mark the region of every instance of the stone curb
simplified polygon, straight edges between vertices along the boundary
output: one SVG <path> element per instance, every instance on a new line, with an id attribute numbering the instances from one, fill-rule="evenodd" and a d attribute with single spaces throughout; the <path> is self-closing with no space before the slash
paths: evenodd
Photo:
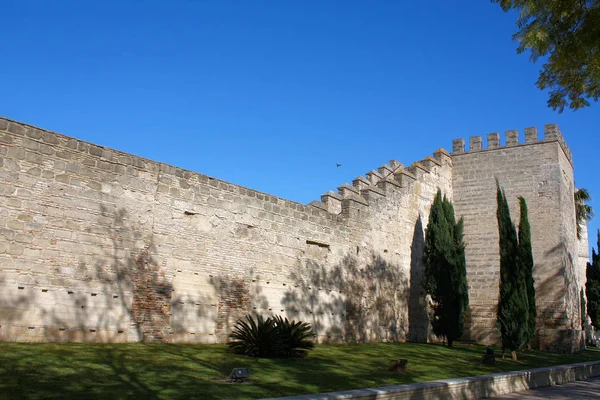
<path id="1" fill-rule="evenodd" d="M 476 399 L 502 395 L 509 393 L 566 383 L 600 375 L 600 361 L 593 361 L 573 364 L 510 372 L 506 372 L 470 377 L 441 380 L 401 385 L 392 385 L 369 389 L 362 389 L 277 398 L 281 400 L 323 400 L 356 399 L 362 400 L 373 399 L 409 399 L 413 400 L 422 399 Z"/>

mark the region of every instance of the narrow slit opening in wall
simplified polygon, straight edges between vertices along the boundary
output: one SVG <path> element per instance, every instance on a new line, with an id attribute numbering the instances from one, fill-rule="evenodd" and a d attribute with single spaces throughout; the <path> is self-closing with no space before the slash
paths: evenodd
<path id="1" fill-rule="evenodd" d="M 306 244 L 311 245 L 315 245 L 319 247 L 326 248 L 330 249 L 330 245 L 325 243 L 315 241 L 311 240 L 306 240 Z"/>

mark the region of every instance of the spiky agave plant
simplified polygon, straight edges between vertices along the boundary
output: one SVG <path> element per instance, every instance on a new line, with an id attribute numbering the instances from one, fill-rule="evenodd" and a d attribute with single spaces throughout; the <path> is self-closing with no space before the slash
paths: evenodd
<path id="1" fill-rule="evenodd" d="M 227 344 L 234 352 L 253 357 L 266 357 L 264 358 L 277 357 L 285 358 L 294 357 L 302 357 L 306 356 L 307 352 L 315 346 L 312 340 L 313 335 L 311 325 L 307 323 L 299 321 L 289 321 L 286 317 L 285 319 L 280 316 L 270 317 L 265 320 L 261 316 L 257 316 L 255 320 L 252 316 L 248 315 L 244 320 L 239 319 L 230 336 L 231 341 Z"/>
<path id="2" fill-rule="evenodd" d="M 240 319 L 229 336 L 232 340 L 227 344 L 234 352 L 252 357 L 274 357 L 278 335 L 274 322 L 270 317 L 265 320 L 260 316 L 256 316 L 256 322 L 251 315 L 246 316 L 245 321 Z"/>
<path id="3" fill-rule="evenodd" d="M 312 329 L 309 323 L 285 319 L 278 315 L 273 317 L 275 327 L 278 333 L 278 339 L 276 352 L 276 356 L 285 358 L 294 357 L 305 357 L 309 351 L 314 347 L 314 342 L 312 341 L 313 335 Z"/>

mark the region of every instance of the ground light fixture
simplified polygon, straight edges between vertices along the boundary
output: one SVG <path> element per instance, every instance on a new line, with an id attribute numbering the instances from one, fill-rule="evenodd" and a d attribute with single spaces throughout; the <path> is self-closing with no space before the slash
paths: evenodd
<path id="1" fill-rule="evenodd" d="M 231 373 L 229 377 L 229 382 L 241 383 L 245 380 L 249 378 L 249 372 L 248 368 L 234 368 Z"/>

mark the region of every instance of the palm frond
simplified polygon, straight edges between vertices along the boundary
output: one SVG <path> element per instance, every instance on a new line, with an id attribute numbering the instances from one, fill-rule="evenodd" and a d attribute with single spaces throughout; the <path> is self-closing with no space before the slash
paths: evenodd
<path id="1" fill-rule="evenodd" d="M 586 189 L 580 188 L 582 189 L 577 189 L 574 193 L 575 210 L 576 222 L 576 228 L 577 238 L 580 239 L 583 231 L 582 225 L 586 223 L 592 218 L 594 214 L 592 208 L 585 202 L 591 201 L 591 197 L 589 193 Z"/>

